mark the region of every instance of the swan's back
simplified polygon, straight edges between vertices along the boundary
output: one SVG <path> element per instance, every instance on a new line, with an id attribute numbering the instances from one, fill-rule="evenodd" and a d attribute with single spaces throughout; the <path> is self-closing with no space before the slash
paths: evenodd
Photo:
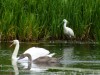
<path id="1" fill-rule="evenodd" d="M 32 60 L 34 60 L 38 58 L 39 57 L 48 55 L 50 52 L 47 50 L 43 48 L 35 47 L 31 47 L 33 48 L 30 48 L 24 52 L 24 54 L 27 53 L 31 55 L 32 56 Z M 26 57 L 22 60 L 28 60 L 28 58 Z"/>
<path id="2" fill-rule="evenodd" d="M 36 59 L 33 61 L 35 64 L 44 63 L 50 64 L 51 63 L 58 63 L 59 62 L 58 58 L 51 57 L 47 56 L 42 56 L 44 57 L 40 57 Z"/>
<path id="3" fill-rule="evenodd" d="M 42 63 L 46 63 L 52 58 L 47 56 L 43 56 L 41 57 L 40 57 L 34 60 L 33 62 L 36 64 Z"/>

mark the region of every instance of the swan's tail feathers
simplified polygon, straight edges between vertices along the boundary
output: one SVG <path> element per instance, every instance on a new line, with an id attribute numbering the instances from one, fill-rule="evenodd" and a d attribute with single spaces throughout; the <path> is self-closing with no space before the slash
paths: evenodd
<path id="1" fill-rule="evenodd" d="M 52 53 L 46 56 L 52 57 L 56 54 L 54 53 Z"/>

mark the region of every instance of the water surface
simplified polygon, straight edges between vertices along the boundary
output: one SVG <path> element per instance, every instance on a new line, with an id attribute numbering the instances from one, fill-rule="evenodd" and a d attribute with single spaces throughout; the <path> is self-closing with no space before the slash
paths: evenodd
<path id="1" fill-rule="evenodd" d="M 39 65 L 38 64 L 39 68 L 40 69 L 36 68 L 32 68 L 31 70 L 27 70 L 23 69 L 23 67 L 18 64 L 16 64 L 18 68 L 19 74 L 20 75 L 100 75 L 100 46 L 97 44 L 90 44 L 86 43 L 82 44 L 63 43 L 64 42 L 59 43 L 51 42 L 52 43 L 42 42 L 32 43 L 26 42 L 28 43 L 20 43 L 20 47 L 18 55 L 20 55 L 22 53 L 27 49 L 34 46 L 37 47 L 41 47 L 47 49 L 52 53 L 56 53 L 55 57 L 60 58 L 58 57 L 62 57 L 61 62 L 60 60 L 60 64 L 54 65 L 56 64 L 50 65 L 42 65 L 42 67 Z M 1 42 L 3 43 L 0 43 L 0 75 L 15 75 L 15 74 L 17 75 L 16 71 L 14 70 L 14 66 L 12 64 L 11 60 L 11 56 L 13 52 L 15 46 L 14 46 L 10 48 L 9 45 L 12 43 L 8 42 L 9 43 L 5 42 Z"/>

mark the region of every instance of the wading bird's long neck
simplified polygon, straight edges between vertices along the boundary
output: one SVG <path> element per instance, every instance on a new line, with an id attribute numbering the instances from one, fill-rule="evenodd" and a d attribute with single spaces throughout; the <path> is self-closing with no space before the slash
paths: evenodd
<path id="1" fill-rule="evenodd" d="M 17 58 L 17 56 L 19 49 L 19 43 L 17 43 L 15 47 L 14 51 L 12 55 L 12 58 Z"/>
<path id="2" fill-rule="evenodd" d="M 67 23 L 65 22 L 64 21 L 64 26 L 62 27 L 66 28 Z"/>

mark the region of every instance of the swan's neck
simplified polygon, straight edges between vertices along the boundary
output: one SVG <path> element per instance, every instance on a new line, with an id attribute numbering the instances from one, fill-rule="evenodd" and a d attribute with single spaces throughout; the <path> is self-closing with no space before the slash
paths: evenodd
<path id="1" fill-rule="evenodd" d="M 19 43 L 17 43 L 15 47 L 14 51 L 12 55 L 12 59 L 13 59 L 17 58 L 17 56 L 19 49 Z"/>
<path id="2" fill-rule="evenodd" d="M 66 28 L 67 22 L 65 22 L 63 27 Z"/>
<path id="3" fill-rule="evenodd" d="M 28 61 L 31 62 L 32 62 L 32 58 L 30 54 L 27 53 L 23 55 L 26 57 L 28 57 Z"/>
<path id="4" fill-rule="evenodd" d="M 30 70 L 32 65 L 32 58 L 30 54 L 28 57 L 27 55 L 28 59 L 28 68 L 26 69 Z"/>

